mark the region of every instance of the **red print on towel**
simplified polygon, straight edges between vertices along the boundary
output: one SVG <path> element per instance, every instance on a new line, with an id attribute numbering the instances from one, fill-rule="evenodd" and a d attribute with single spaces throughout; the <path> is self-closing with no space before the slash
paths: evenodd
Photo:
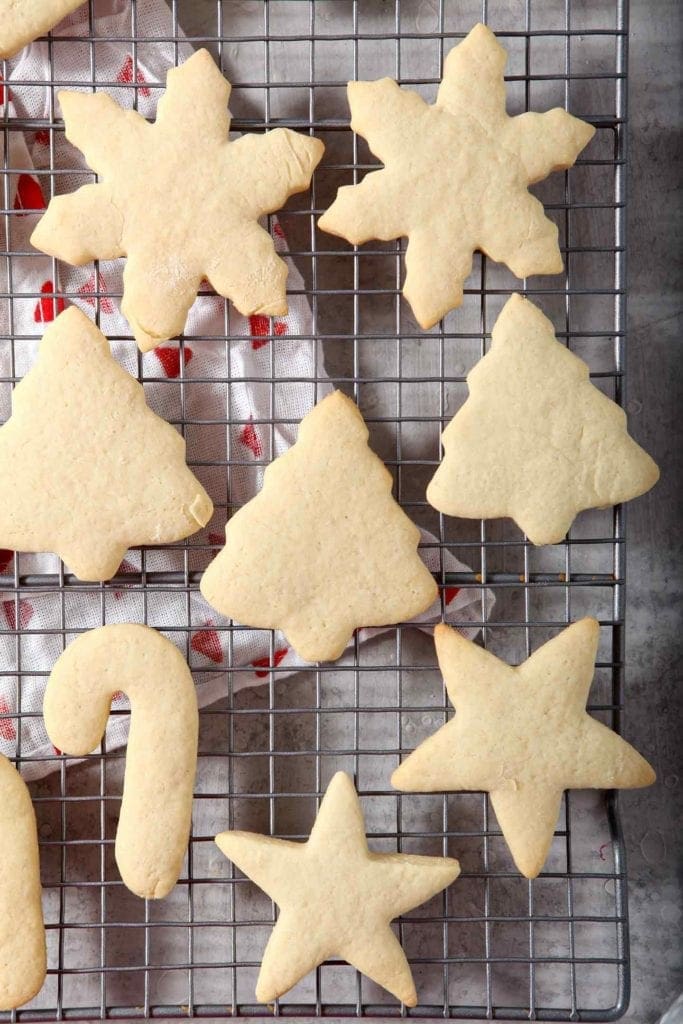
<path id="1" fill-rule="evenodd" d="M 5 100 L 5 90 L 4 81 L 1 75 L 0 78 L 0 104 L 4 104 Z M 11 102 L 13 98 L 11 90 L 8 87 L 7 92 L 7 101 Z"/>
<path id="2" fill-rule="evenodd" d="M 444 588 L 444 603 L 448 606 L 451 602 L 457 595 L 460 591 L 459 587 L 452 586 Z"/>
<path id="3" fill-rule="evenodd" d="M 16 739 L 16 731 L 14 723 L 11 719 L 5 718 L 0 718 L 0 738 L 11 741 Z M 0 714 L 6 714 L 10 713 L 10 709 L 6 701 L 0 697 Z"/>
<path id="4" fill-rule="evenodd" d="M 95 291 L 100 292 L 100 308 L 103 313 L 110 314 L 114 312 L 114 305 L 111 299 L 106 296 L 107 288 L 103 277 L 100 273 L 96 284 L 96 278 L 94 271 L 85 283 L 78 288 L 78 294 L 82 296 L 92 307 L 96 306 Z"/>
<path id="5" fill-rule="evenodd" d="M 19 620 L 17 625 L 16 607 L 14 600 L 7 600 L 2 602 L 3 609 L 5 618 L 10 629 L 13 630 L 26 628 L 34 615 L 34 609 L 31 603 L 27 600 L 21 599 L 19 602 Z"/>
<path id="6" fill-rule="evenodd" d="M 14 553 L 13 551 L 6 549 L 0 549 L 0 573 L 4 573 L 8 568 L 12 560 Z"/>
<path id="7" fill-rule="evenodd" d="M 158 347 L 153 350 L 155 355 L 160 362 L 164 370 L 166 376 L 173 379 L 178 378 L 180 374 L 180 349 L 176 348 Z M 186 345 L 183 350 L 183 356 L 184 364 L 186 367 L 193 357 L 193 350 Z"/>
<path id="8" fill-rule="evenodd" d="M 117 82 L 124 84 L 133 83 L 133 60 L 132 55 L 128 54 L 116 77 Z M 147 81 L 139 68 L 137 68 L 135 76 L 135 80 L 137 84 L 141 85 Z M 139 91 L 144 97 L 150 97 L 150 89 L 144 86 Z"/>
<path id="9" fill-rule="evenodd" d="M 45 209 L 46 203 L 39 182 L 33 175 L 26 173 L 21 173 L 18 179 L 16 192 L 14 200 L 14 209 L 18 211 L 32 211 Z"/>
<path id="10" fill-rule="evenodd" d="M 269 317 L 261 315 L 254 315 L 249 317 L 250 331 L 252 338 L 252 349 L 257 350 L 269 343 L 270 327 L 270 321 Z M 281 336 L 287 333 L 287 325 L 284 321 L 276 320 L 273 326 L 273 334 Z"/>
<path id="11" fill-rule="evenodd" d="M 34 322 L 39 323 L 43 322 L 45 323 L 53 321 L 57 315 L 65 309 L 65 300 L 57 294 L 53 299 L 52 295 L 55 291 L 54 285 L 51 280 L 46 280 L 41 287 L 41 292 L 43 296 L 36 305 L 34 311 Z"/>
<path id="12" fill-rule="evenodd" d="M 251 451 L 255 458 L 260 458 L 263 454 L 263 448 L 261 439 L 254 425 L 251 421 L 245 424 L 239 435 L 240 442 Z"/>
<path id="13" fill-rule="evenodd" d="M 252 664 L 255 669 L 255 675 L 259 678 L 265 678 L 268 674 L 268 670 L 271 665 L 270 656 L 254 660 Z M 273 667 L 277 667 L 287 654 L 289 649 L 285 647 L 275 651 L 273 655 Z M 258 669 L 266 669 L 264 671 Z"/>
<path id="14" fill-rule="evenodd" d="M 205 656 L 215 663 L 220 664 L 223 660 L 223 653 L 218 633 L 213 629 L 205 629 L 197 632 L 193 635 L 190 646 L 195 651 Z M 212 626 L 213 622 L 209 619 L 205 626 Z"/>
<path id="15" fill-rule="evenodd" d="M 41 129 L 35 132 L 35 142 L 41 145 L 49 146 L 50 140 L 50 134 L 48 129 Z"/>

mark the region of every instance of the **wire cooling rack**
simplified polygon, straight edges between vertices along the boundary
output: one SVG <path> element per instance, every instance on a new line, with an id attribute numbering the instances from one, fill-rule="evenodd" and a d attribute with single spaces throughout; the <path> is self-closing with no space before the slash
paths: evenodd
<path id="1" fill-rule="evenodd" d="M 254 1003 L 254 981 L 274 912 L 272 904 L 219 855 L 211 840 L 223 828 L 240 827 L 304 838 L 326 783 L 338 767 L 355 774 L 374 847 L 459 856 L 464 873 L 454 886 L 400 922 L 401 939 L 413 966 L 420 1002 L 410 1016 L 592 1021 L 618 1018 L 629 1001 L 629 958 L 624 851 L 615 798 L 575 792 L 566 798 L 547 866 L 538 880 L 526 881 L 516 873 L 485 795 L 400 795 L 388 786 L 398 760 L 449 716 L 430 639 L 403 625 L 332 663 L 279 682 L 273 639 L 262 687 L 242 691 L 203 710 L 193 831 L 186 866 L 174 893 L 159 903 L 141 901 L 124 890 L 112 859 L 124 753 L 96 754 L 69 771 L 55 753 L 56 772 L 32 787 L 39 824 L 49 955 L 48 982 L 35 1002 L 14 1014 L 20 1020 L 259 1015 L 273 1012 Z M 392 76 L 433 99 L 446 52 L 480 19 L 496 30 L 510 54 L 507 75 L 510 113 L 561 105 L 596 125 L 596 138 L 570 174 L 555 174 L 535 190 L 559 227 L 566 273 L 523 283 L 523 288 L 554 320 L 560 339 L 590 363 L 594 382 L 622 404 L 625 342 L 624 243 L 627 12 L 625 0 L 358 0 L 171 2 L 168 40 L 208 46 L 233 84 L 234 129 L 259 131 L 280 124 L 320 136 L 328 148 L 310 194 L 292 198 L 280 220 L 300 269 L 330 377 L 357 400 L 370 427 L 373 445 L 395 474 L 397 496 L 410 515 L 472 569 L 459 575 L 440 574 L 440 586 L 470 588 L 480 601 L 482 640 L 509 661 L 520 661 L 565 624 L 587 613 L 599 617 L 602 641 L 590 709 L 618 730 L 623 701 L 624 529 L 621 509 L 580 515 L 566 541 L 551 548 L 534 549 L 512 523 L 446 520 L 427 506 L 423 490 L 439 459 L 439 431 L 464 399 L 466 373 L 486 349 L 495 317 L 510 291 L 522 287 L 506 270 L 477 257 L 462 307 L 430 332 L 419 331 L 400 295 L 402 246 L 372 242 L 358 250 L 316 230 L 316 219 L 342 184 L 358 180 L 374 162 L 362 140 L 349 132 L 346 79 Z M 406 1011 L 347 965 L 325 964 L 279 1002 L 283 1015 L 396 1016 Z M 15 614 L 4 632 L 16 640 L 18 713 L 0 715 L 0 728 L 16 727 L 18 762 L 22 758 L 22 642 L 32 627 L 22 622 L 20 601 L 51 591 L 61 595 L 59 634 L 68 639 L 79 629 L 68 619 L 70 594 L 97 595 L 105 622 L 107 603 L 122 580 L 89 587 L 66 575 L 26 576 L 20 555 L 0 585 Z M 157 595 L 187 595 L 198 586 L 196 538 L 185 547 L 184 570 L 160 577 L 142 560 L 142 572 L 124 578 L 127 587 L 141 592 L 145 622 Z M 126 88 L 163 88 L 163 83 L 139 83 L 134 72 L 139 48 L 138 8 L 133 0 L 127 37 L 133 64 Z M 16 293 L 10 241 L 0 301 L 44 300 L 46 295 Z M 32 123 L 4 120 L 5 155 L 12 131 L 64 131 L 60 121 Z M 242 455 L 231 450 L 211 468 L 225 489 Z M 9 240 L 16 216 L 4 180 L 2 213 Z M 486 587 L 498 598 L 489 618 L 484 597 Z M 193 622 L 183 628 L 190 661 Z M 40 180 L 49 195 L 53 168 Z M 62 28 L 59 46 L 76 42 Z M 94 68 L 98 41 L 91 38 L 91 61 Z M 272 394 L 288 382 L 272 378 Z M 1 343 L 22 345 L 10 332 Z"/>

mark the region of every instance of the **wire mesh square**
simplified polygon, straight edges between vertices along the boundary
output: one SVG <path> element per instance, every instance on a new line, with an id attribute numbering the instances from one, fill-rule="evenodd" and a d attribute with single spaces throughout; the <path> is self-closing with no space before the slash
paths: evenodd
<path id="1" fill-rule="evenodd" d="M 274 635 L 259 687 L 234 692 L 201 711 L 199 764 L 191 841 L 180 883 L 159 904 L 132 897 L 118 878 L 113 852 L 125 753 L 103 750 L 69 771 L 56 752 L 54 773 L 32 787 L 39 824 L 49 958 L 46 986 L 31 1005 L 1 1019 L 34 1020 L 271 1015 L 271 1008 L 255 1005 L 254 980 L 275 912 L 271 902 L 217 852 L 212 837 L 224 828 L 243 828 L 296 839 L 307 836 L 325 785 L 338 768 L 355 774 L 373 848 L 458 856 L 464 873 L 455 885 L 403 919 L 397 926 L 415 975 L 420 1004 L 409 1016 L 601 1021 L 618 1018 L 628 1002 L 629 962 L 623 845 L 615 796 L 583 792 L 566 795 L 549 859 L 540 878 L 528 882 L 517 873 L 484 794 L 401 795 L 388 786 L 398 760 L 451 715 L 429 638 L 403 624 L 364 645 L 357 643 L 340 660 L 280 681 Z M 411 517 L 472 569 L 466 573 L 439 572 L 440 586 L 469 588 L 480 600 L 482 640 L 496 655 L 519 662 L 567 623 L 589 613 L 601 620 L 601 642 L 590 710 L 618 730 L 623 697 L 624 521 L 622 509 L 581 514 L 564 543 L 537 550 L 510 521 L 476 522 L 443 518 L 425 502 L 424 488 L 439 460 L 440 430 L 466 399 L 465 375 L 489 347 L 491 327 L 509 292 L 521 287 L 507 269 L 476 255 L 462 307 L 430 331 L 420 331 L 401 295 L 403 244 L 372 242 L 358 249 L 317 230 L 317 219 L 342 185 L 358 181 L 375 162 L 364 141 L 350 132 L 346 80 L 390 75 L 432 100 L 447 52 L 481 19 L 497 32 L 510 55 L 507 76 L 509 113 L 563 105 L 598 128 L 589 152 L 570 173 L 554 175 L 534 188 L 559 228 L 565 275 L 534 279 L 523 286 L 555 322 L 559 338 L 590 364 L 593 382 L 623 405 L 627 0 L 170 0 L 167 41 L 208 47 L 232 83 L 233 130 L 256 131 L 283 125 L 319 136 L 327 148 L 310 192 L 293 197 L 278 218 L 299 271 L 332 382 L 356 398 L 369 426 L 373 447 L 395 475 L 395 494 Z M 0 676 L 17 681 L 17 713 L 0 712 L 0 728 L 17 730 L 17 762 L 22 763 L 21 727 L 33 713 L 22 707 L 22 682 L 30 675 L 32 630 L 21 603 L 58 592 L 61 612 L 54 629 L 65 643 L 83 629 L 81 598 L 96 595 L 105 623 L 121 586 L 136 595 L 139 620 L 178 633 L 169 619 L 169 599 L 179 611 L 188 659 L 195 667 L 197 622 L 189 599 L 217 542 L 181 543 L 182 568 L 162 576 L 155 572 L 152 552 L 141 551 L 141 570 L 99 586 L 79 584 L 56 561 L 54 573 L 38 576 L 24 572 L 21 555 L 0 572 L 5 634 L 14 640 L 14 662 L 0 666 Z M 165 83 L 139 81 L 136 62 L 158 43 L 138 31 L 138 4 L 130 0 L 131 74 L 110 82 L 98 70 L 97 0 L 90 0 L 88 40 L 57 30 L 49 40 L 50 79 L 28 84 L 47 96 L 47 120 L 4 119 L 3 220 L 6 237 L 0 292 L 10 329 L 0 342 L 10 354 L 11 373 L 0 380 L 1 399 L 24 373 L 23 339 L 14 328 L 19 303 L 83 302 L 83 295 L 24 291 L 16 283 L 15 261 L 40 257 L 16 242 L 19 211 L 11 204 L 9 143 L 12 132 L 42 131 L 51 149 L 64 124 L 54 116 L 56 89 L 70 84 L 62 68 L 75 47 L 81 47 L 95 87 L 115 88 L 134 107 L 141 89 L 162 89 Z M 347 965 L 324 964 L 280 1000 L 276 1011 L 288 1016 L 395 1016 L 405 1013 L 387 994 Z M 190 441 L 194 431 L 213 431 L 215 460 L 195 467 L 224 519 L 231 511 L 230 474 L 246 460 L 229 442 L 234 415 L 206 422 L 201 413 L 206 381 L 182 358 L 177 380 L 165 382 L 174 421 Z M 276 363 L 276 328 L 271 320 L 270 418 L 262 424 L 265 439 L 275 429 L 278 393 L 288 376 Z M 224 383 L 230 385 L 230 309 L 226 306 L 223 334 L 205 341 L 224 353 Z M 103 303 L 121 298 L 104 292 L 96 279 L 85 307 L 99 319 Z M 54 165 L 38 174 L 45 196 L 53 195 L 60 172 Z M 244 669 L 230 658 L 209 670 L 237 680 Z M 324 376 L 320 365 L 310 381 L 316 398 Z M 498 598 L 491 618 L 484 597 L 488 587 Z M 142 384 L 160 381 L 137 361 Z"/>

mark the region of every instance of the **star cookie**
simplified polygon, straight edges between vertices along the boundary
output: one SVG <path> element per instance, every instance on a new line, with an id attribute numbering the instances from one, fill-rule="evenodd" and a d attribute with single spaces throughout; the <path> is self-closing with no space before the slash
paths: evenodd
<path id="1" fill-rule="evenodd" d="M 550 544 L 563 540 L 575 516 L 584 509 L 610 506 L 645 493 L 659 478 L 658 467 L 627 433 L 625 412 L 590 383 L 588 366 L 555 338 L 552 323 L 530 302 L 514 294 L 507 302 L 493 328 L 491 349 L 468 374 L 469 398 L 443 432 L 444 458 L 426 490 L 429 503 L 444 514 L 469 518 L 512 517 L 535 545 Z"/>
<path id="2" fill-rule="evenodd" d="M 306 189 L 324 148 L 320 141 L 282 128 L 229 141 L 230 116 L 227 107 L 230 89 L 207 50 L 199 50 L 181 66 L 168 71 L 166 92 L 158 104 L 156 121 L 151 125 L 135 111 L 124 110 L 106 93 L 59 92 L 67 138 L 76 145 L 102 179 L 71 194 L 54 197 L 30 238 L 38 249 L 78 266 L 93 260 L 126 256 L 122 309 L 143 352 L 182 332 L 202 279 L 206 278 L 219 294 L 231 299 L 242 315 L 280 315 L 286 313 L 286 263 L 276 254 L 272 238 L 258 223 L 260 217 L 280 208 L 291 194 Z"/>
<path id="3" fill-rule="evenodd" d="M 339 771 L 329 784 L 308 841 L 304 843 L 281 840 L 246 832 L 223 832 L 215 838 L 220 850 L 276 902 L 281 911 L 265 950 L 255 993 L 260 1002 L 270 1002 L 285 993 L 310 971 L 333 955 L 344 959 L 408 1006 L 416 1006 L 417 998 L 410 967 L 389 922 L 434 896 L 456 879 L 460 870 L 458 861 L 450 858 L 373 852 L 368 849 L 362 812 L 353 783 L 348 775 Z"/>
<path id="4" fill-rule="evenodd" d="M 473 251 L 479 249 L 498 262 L 504 262 L 520 279 L 532 274 L 558 274 L 562 269 L 557 227 L 545 216 L 542 204 L 528 192 L 528 187 L 554 171 L 570 167 L 596 130 L 558 107 L 544 114 L 527 113 L 514 117 L 507 116 L 504 76 L 507 55 L 490 30 L 480 23 L 448 55 L 436 102 L 429 106 L 419 95 L 386 78 L 373 82 L 349 82 L 348 89 L 352 129 L 366 139 L 371 150 L 385 165 L 383 169 L 367 174 L 360 184 L 341 188 L 334 203 L 318 221 L 321 229 L 358 245 L 372 239 L 392 240 L 407 235 L 405 294 L 419 324 L 427 329 L 462 302 L 464 281 L 471 271 Z"/>
<path id="5" fill-rule="evenodd" d="M 355 403 L 337 390 L 319 402 L 301 422 L 297 443 L 267 467 L 262 490 L 227 522 L 225 547 L 206 569 L 199 586 L 204 597 L 218 611 L 245 625 L 282 630 L 299 655 L 309 662 L 338 659 L 357 627 L 385 625 L 410 619 L 427 609 L 438 596 L 437 584 L 417 553 L 420 532 L 391 496 L 392 476 L 368 445 L 368 430 Z"/>
<path id="6" fill-rule="evenodd" d="M 599 623 L 587 617 L 566 628 L 518 667 L 511 667 L 444 624 L 435 626 L 436 652 L 451 702 L 456 710 L 455 717 L 413 751 L 392 775 L 392 784 L 404 792 L 487 791 L 517 868 L 529 879 L 539 875 L 550 848 L 565 788 L 637 788 L 650 785 L 656 777 L 650 765 L 622 738 L 589 715 L 585 709 L 593 675 L 599 636 Z"/>
<path id="7" fill-rule="evenodd" d="M 0 475 L 4 492 L 0 507 L 0 548 L 33 552 L 56 551 L 79 580 L 102 581 L 114 576 L 129 546 L 143 544 L 166 544 L 185 538 L 206 524 L 214 511 L 211 500 L 185 463 L 185 442 L 178 432 L 147 407 L 142 386 L 120 367 L 112 356 L 106 338 L 82 312 L 72 305 L 59 315 L 44 333 L 36 363 L 12 392 L 12 416 L 0 429 Z"/>
<path id="8" fill-rule="evenodd" d="M 68 14 L 83 4 L 85 0 L 18 0 L 0 0 L 0 60 L 12 57 L 27 44 L 51 29 Z"/>

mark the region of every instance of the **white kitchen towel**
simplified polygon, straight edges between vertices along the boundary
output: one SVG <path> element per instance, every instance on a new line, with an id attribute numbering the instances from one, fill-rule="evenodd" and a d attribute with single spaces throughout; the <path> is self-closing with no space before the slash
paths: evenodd
<path id="1" fill-rule="evenodd" d="M 93 178 L 78 151 L 59 133 L 40 126 L 34 131 L 9 130 L 10 201 L 9 236 L 2 235 L 2 263 L 11 251 L 10 298 L 0 300 L 0 333 L 15 338 L 0 344 L 0 423 L 10 416 L 10 377 L 21 378 L 32 365 L 44 327 L 70 300 L 94 317 L 99 293 L 99 322 L 119 363 L 136 377 L 142 369 L 148 405 L 172 423 L 186 422 L 188 458 L 219 507 L 207 528 L 189 541 L 205 547 L 187 555 L 180 546 L 147 551 L 144 564 L 147 571 L 169 571 L 202 568 L 209 557 L 206 546 L 221 546 L 228 499 L 225 464 L 229 460 L 229 504 L 242 505 L 259 490 L 265 465 L 294 442 L 299 421 L 333 386 L 325 374 L 322 347 L 312 336 L 312 319 L 299 272 L 289 260 L 289 314 L 274 321 L 272 341 L 267 317 L 241 318 L 223 298 L 209 293 L 199 296 L 190 313 L 182 346 L 174 342 L 140 356 L 119 308 L 123 261 L 101 261 L 98 278 L 93 267 L 73 268 L 31 251 L 29 238 L 40 212 L 50 197 L 50 176 L 32 173 L 51 169 L 54 193 L 70 192 Z M 209 607 L 198 592 L 122 587 L 105 591 L 68 588 L 63 595 L 44 587 L 23 592 L 21 599 L 11 592 L 0 593 L 0 752 L 18 759 L 25 778 L 38 778 L 59 767 L 40 716 L 47 674 L 68 639 L 103 622 L 149 621 L 179 646 L 192 666 L 201 707 L 233 690 L 267 681 L 272 663 L 279 679 L 305 666 L 282 635 L 236 627 Z M 89 90 L 93 79 L 122 105 L 133 106 L 136 76 L 139 112 L 153 118 L 160 91 L 144 83 L 164 83 L 167 68 L 191 55 L 190 44 L 163 41 L 174 33 L 171 16 L 163 0 L 95 0 L 92 24 L 87 3 L 59 25 L 51 42 L 32 43 L 10 63 L 3 97 L 9 122 L 16 118 L 51 121 L 59 109 L 50 80 L 50 56 L 54 80 Z M 491 595 L 450 587 L 442 594 L 447 618 L 463 623 L 479 621 Z M 435 573 L 467 569 L 426 535 L 425 561 Z M 20 555 L 21 575 L 59 572 L 56 555 Z M 107 731 L 108 750 L 127 742 L 128 715 L 111 717 Z M 14 572 L 13 552 L 0 551 L 0 575 Z M 419 619 L 426 627 L 441 618 L 441 600 Z M 129 552 L 121 573 L 140 570 L 140 553 Z M 284 234 L 275 220 L 272 229 L 277 250 L 287 252 Z M 125 711 L 128 701 L 118 695 L 113 708 Z M 133 54 L 130 39 L 133 28 L 141 39 Z M 382 630 L 361 630 L 360 641 Z"/>

